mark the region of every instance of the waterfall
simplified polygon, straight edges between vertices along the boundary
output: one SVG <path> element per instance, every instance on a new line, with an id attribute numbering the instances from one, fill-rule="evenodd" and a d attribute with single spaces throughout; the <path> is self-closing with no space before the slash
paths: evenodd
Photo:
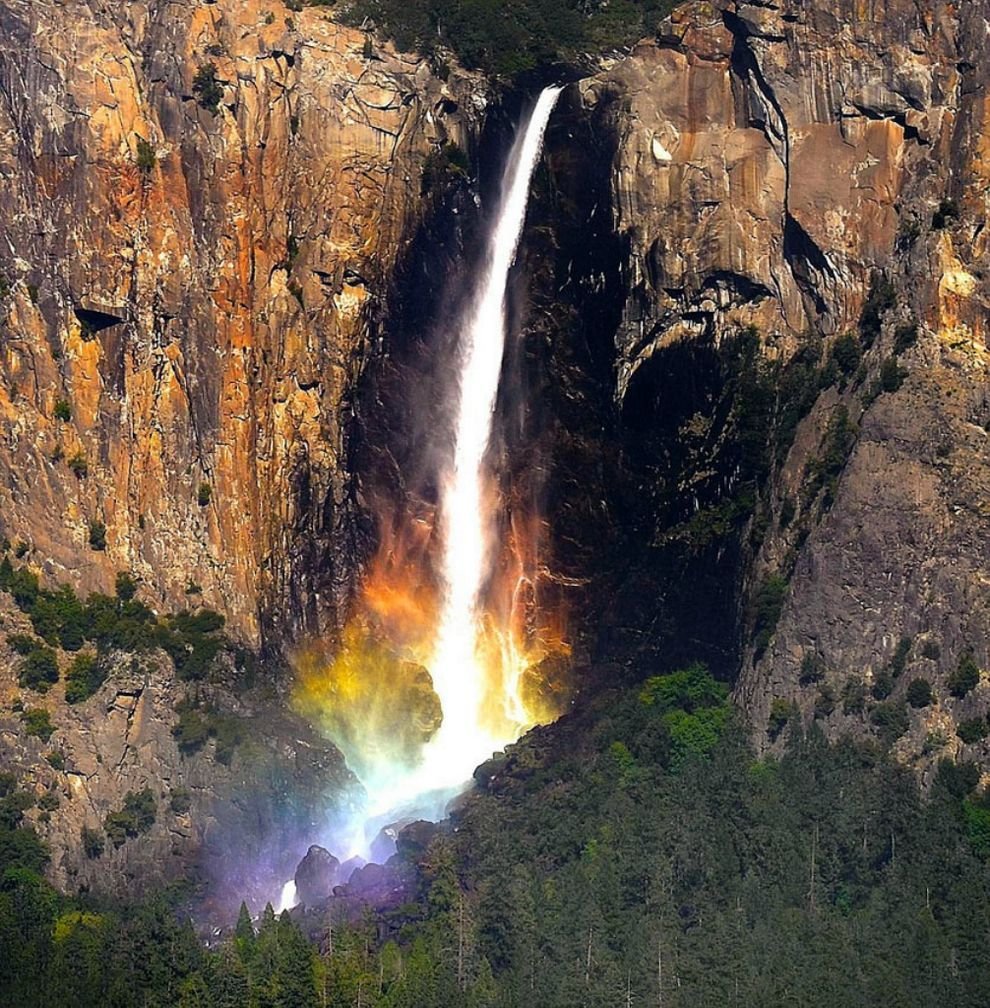
<path id="1" fill-rule="evenodd" d="M 483 678 L 477 664 L 478 602 L 493 561 L 493 532 L 489 513 L 491 502 L 485 500 L 486 458 L 491 436 L 507 329 L 506 299 L 508 276 L 516 255 L 526 213 L 531 178 L 541 153 L 544 133 L 560 89 L 552 86 L 540 95 L 511 152 L 505 171 L 498 209 L 478 287 L 462 322 L 458 383 L 455 393 L 455 440 L 453 464 L 442 487 L 443 579 L 443 607 L 436 648 L 429 669 L 443 709 L 443 724 L 426 750 L 425 765 L 439 784 L 456 785 L 483 759 L 512 739 L 489 738 L 481 725 Z"/>
<path id="2" fill-rule="evenodd" d="M 561 89 L 551 86 L 542 91 L 528 117 L 521 125 L 504 170 L 498 202 L 475 290 L 457 324 L 457 385 L 452 391 L 454 447 L 452 461 L 441 482 L 442 608 L 433 655 L 428 666 L 444 715 L 441 727 L 425 748 L 422 763 L 373 802 L 379 812 L 419 794 L 456 788 L 467 782 L 474 767 L 515 739 L 495 736 L 485 729 L 482 707 L 485 675 L 477 654 L 480 594 L 491 573 L 495 555 L 490 501 L 484 492 L 490 477 L 486 466 L 507 332 L 507 286 L 525 221 L 531 179 L 542 152 L 544 132 Z"/>
<path id="3" fill-rule="evenodd" d="M 371 843 L 382 827 L 400 820 L 441 818 L 448 800 L 466 785 L 475 767 L 514 740 L 532 724 L 518 695 L 518 682 L 504 679 L 491 691 L 491 671 L 482 654 L 482 594 L 494 573 L 501 550 L 492 516 L 495 509 L 494 480 L 487 461 L 507 334 L 507 286 L 525 221 L 531 179 L 542 152 L 544 133 L 561 88 L 545 88 L 521 124 L 508 156 L 481 261 L 463 310 L 453 324 L 456 344 L 452 387 L 441 392 L 451 408 L 453 455 L 440 474 L 439 527 L 441 546 L 437 572 L 441 596 L 429 657 L 423 656 L 442 710 L 442 725 L 424 747 L 420 761 L 411 767 L 398 760 L 385 763 L 373 779 L 364 779 L 367 800 L 336 826 L 324 840 L 345 857 L 371 855 Z M 297 900 L 292 880 L 283 886 L 279 906 L 289 907 Z"/>

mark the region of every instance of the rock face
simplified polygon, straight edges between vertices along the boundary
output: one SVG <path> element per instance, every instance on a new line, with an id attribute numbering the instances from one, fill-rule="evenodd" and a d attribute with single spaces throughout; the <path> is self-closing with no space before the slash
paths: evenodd
<path id="1" fill-rule="evenodd" d="M 912 5 L 898 0 L 820 4 L 724 2 L 686 4 L 624 61 L 576 85 L 581 98 L 569 110 L 571 136 L 584 121 L 613 132 L 610 176 L 620 311 L 613 342 L 615 437 L 634 473 L 626 505 L 643 523 L 640 551 L 662 553 L 673 541 L 693 543 L 695 556 L 659 579 L 650 627 L 662 626 L 665 600 L 696 587 L 688 606 L 710 615 L 722 611 L 736 638 L 737 696 L 766 743 L 788 719 L 818 717 L 832 733 L 884 723 L 896 706 L 907 718 L 896 750 L 921 764 L 961 749 L 953 729 L 962 720 L 985 717 L 990 698 L 988 677 L 962 699 L 951 694 L 949 679 L 967 648 L 981 667 L 989 666 L 986 577 L 990 467 L 986 435 L 987 197 L 986 3 Z M 742 523 L 732 508 L 745 478 L 744 459 L 723 452 L 724 415 L 739 416 L 740 357 L 728 357 L 734 339 L 751 328 L 759 338 L 754 374 L 769 376 L 775 402 L 784 401 L 783 378 L 805 358 L 826 371 L 801 409 L 794 436 L 758 476 Z M 904 708 L 906 685 L 917 676 L 932 681 L 938 702 L 923 709 Z M 568 193 L 566 141 L 550 142 L 557 192 Z M 842 705 L 861 677 L 868 703 Z M 703 629 L 684 652 L 714 650 Z M 986 759 L 986 744 L 976 742 L 964 755 Z M 676 517 L 675 498 L 689 507 Z"/>
<path id="2" fill-rule="evenodd" d="M 894 0 L 863 5 L 839 1 L 811 10 L 797 4 L 687 4 L 666 24 L 659 43 L 644 44 L 609 73 L 580 84 L 587 105 L 618 95 L 620 140 L 613 178 L 617 228 L 630 239 L 630 295 L 620 337 L 620 394 L 640 365 L 663 343 L 699 335 L 711 324 L 758 324 L 774 352 L 787 353 L 807 331 L 831 335 L 855 326 L 873 271 L 891 263 L 896 235 L 929 220 L 939 200 L 979 188 L 980 99 L 971 58 L 978 58 L 977 17 L 944 4 L 922 13 Z M 957 193 L 950 192 L 947 165 L 961 169 Z M 979 311 L 971 308 L 968 323 L 979 338 Z M 924 297 L 937 306 L 930 283 Z"/>
<path id="3" fill-rule="evenodd" d="M 335 25 L 318 7 L 293 14 L 253 0 L 181 5 L 142 0 L 121 6 L 12 2 L 0 8 L 0 194 L 4 240 L 0 258 L 0 508 L 3 536 L 32 545 L 31 560 L 78 589 L 106 589 L 115 570 L 131 569 L 170 610 L 195 597 L 226 613 L 230 628 L 250 642 L 333 626 L 352 576 L 355 552 L 345 430 L 352 393 L 370 352 L 369 321 L 382 311 L 391 271 L 420 210 L 420 179 L 428 154 L 447 140 L 463 142 L 485 106 L 485 90 L 476 79 L 455 70 L 442 82 L 423 63 L 365 43 L 365 34 Z M 90 549 L 90 529 L 105 525 L 105 550 Z"/>
<path id="4" fill-rule="evenodd" d="M 232 911 L 244 897 L 258 910 L 275 897 L 306 845 L 316 823 L 348 806 L 356 786 L 338 751 L 304 724 L 284 713 L 278 700 L 265 692 L 235 694 L 218 683 L 177 683 L 171 662 L 160 652 L 136 656 L 114 653 L 105 658 L 107 681 L 91 698 L 77 704 L 66 703 L 64 680 L 43 695 L 17 688 L 14 673 L 19 661 L 6 645 L 0 645 L 0 769 L 14 773 L 20 785 L 36 798 L 26 817 L 51 849 L 50 878 L 66 892 L 88 889 L 136 896 L 183 875 L 211 880 L 210 898 L 217 910 Z M 193 745 L 178 732 L 182 703 L 193 699 L 216 728 Z M 115 830 L 108 820 L 126 808 L 128 795 L 140 795 L 147 789 L 153 820 L 135 829 L 130 822 Z M 31 631 L 27 619 L 13 608 L 7 595 L 0 595 L 0 617 L 7 633 Z M 30 735 L 19 708 L 48 710 L 52 735 Z"/>
<path id="5" fill-rule="evenodd" d="M 959 723 L 986 724 L 990 680 L 964 690 L 955 674 L 964 655 L 990 667 L 988 349 L 986 3 L 832 0 L 828 3 L 718 1 L 686 4 L 628 56 L 565 90 L 547 136 L 547 170 L 538 172 L 524 255 L 526 337 L 506 371 L 523 374 L 527 410 L 506 391 L 502 457 L 531 473 L 551 528 L 558 585 L 588 599 L 572 673 L 643 674 L 700 657 L 737 682 L 736 696 L 769 746 L 789 722 L 818 720 L 829 733 L 886 731 L 904 759 L 925 767 L 945 753 L 990 761 L 988 743 L 957 738 Z M 456 67 L 443 77 L 308 8 L 291 16 L 252 0 L 180 5 L 148 0 L 114 6 L 9 0 L 0 14 L 0 530 L 51 583 L 104 590 L 125 567 L 164 610 L 207 602 L 245 642 L 275 644 L 337 628 L 363 546 L 361 489 L 380 492 L 413 475 L 401 435 L 417 402 L 416 369 L 381 361 L 441 357 L 424 321 L 444 294 L 437 273 L 469 269 L 478 187 L 455 159 L 449 193 L 428 200 L 449 140 L 484 156 L 495 148 L 486 87 Z M 267 703 L 217 696 L 261 732 L 226 765 L 213 743 L 183 756 L 172 733 L 182 692 L 166 665 L 121 659 L 101 693 L 75 708 L 49 695 L 56 731 L 49 743 L 28 737 L 13 707 L 14 655 L 1 651 L 0 755 L 40 795 L 53 786 L 58 805 L 28 814 L 55 849 L 52 874 L 62 886 L 158 881 L 200 849 L 212 865 L 236 864 L 229 888 L 249 895 L 253 864 L 284 880 L 307 847 L 328 789 L 339 796 L 350 782 L 336 755 Z M 149 787 L 158 812 L 148 831 L 89 859 L 80 837 Z M 246 826 L 288 817 L 301 832 L 274 852 Z M 403 888 L 371 865 L 350 884 L 391 897 Z M 915 709 L 904 703 L 911 680 L 931 681 L 937 701 Z M 254 846 L 240 861 L 229 854 L 238 832 Z"/>
<path id="6" fill-rule="evenodd" d="M 298 866 L 294 877 L 297 897 L 300 903 L 310 907 L 320 904 L 328 898 L 339 877 L 340 863 L 330 852 L 317 845 L 312 845 Z"/>

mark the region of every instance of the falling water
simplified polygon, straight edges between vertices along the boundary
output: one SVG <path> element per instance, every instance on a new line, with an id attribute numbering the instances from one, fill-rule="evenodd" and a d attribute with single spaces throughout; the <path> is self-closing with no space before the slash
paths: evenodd
<path id="1" fill-rule="evenodd" d="M 427 747 L 417 777 L 428 787 L 437 788 L 462 784 L 476 765 L 513 739 L 492 737 L 485 729 L 482 714 L 484 675 L 477 656 L 480 593 L 491 572 L 494 554 L 490 504 L 485 498 L 486 466 L 507 330 L 506 292 L 509 272 L 514 262 L 525 219 L 530 182 L 541 153 L 544 133 L 560 89 L 552 86 L 542 92 L 512 148 L 503 179 L 497 215 L 475 295 L 462 320 L 460 334 L 460 370 L 453 398 L 456 419 L 453 463 L 442 486 L 443 580 L 443 607 L 436 645 L 429 668 L 443 711 L 443 724 Z"/>
<path id="2" fill-rule="evenodd" d="M 422 817 L 438 815 L 444 802 L 469 779 L 474 767 L 510 742 L 529 725 L 518 723 L 512 737 L 500 737 L 486 729 L 483 708 L 485 676 L 477 650 L 480 621 L 480 594 L 491 573 L 494 556 L 493 529 L 485 489 L 489 476 L 486 465 L 507 332 L 507 285 L 524 224 L 532 175 L 541 155 L 544 133 L 561 88 L 544 88 L 512 147 L 503 176 L 499 200 L 475 291 L 458 323 L 458 375 L 450 394 L 454 423 L 454 457 L 441 483 L 442 559 L 442 610 L 433 653 L 428 666 L 443 714 L 441 727 L 425 747 L 420 765 L 400 773 L 368 798 L 371 816 L 409 805 Z M 512 709 L 514 697 L 506 696 L 506 705 Z"/>
<path id="3" fill-rule="evenodd" d="M 487 463 L 507 329 L 507 285 L 524 225 L 531 178 L 541 155 L 544 133 L 561 88 L 551 87 L 543 90 L 514 142 L 503 175 L 498 203 L 474 292 L 457 324 L 457 374 L 455 387 L 450 390 L 454 441 L 453 457 L 440 482 L 442 550 L 440 570 L 442 603 L 432 656 L 427 663 L 442 710 L 442 725 L 424 748 L 421 761 L 414 767 L 392 765 L 379 781 L 364 780 L 369 800 L 335 843 L 338 853 L 367 855 L 370 840 L 384 823 L 401 818 L 439 818 L 447 801 L 462 788 L 476 766 L 517 737 L 530 725 L 519 719 L 522 706 L 510 683 L 504 692 L 502 717 L 492 719 L 503 726 L 501 731 L 487 728 L 484 708 L 486 673 L 478 648 L 481 623 L 481 595 L 498 555 L 491 516 L 492 500 L 485 492 L 491 478 Z M 283 889 L 281 905 L 291 905 L 296 897 L 291 881 Z"/>
<path id="4" fill-rule="evenodd" d="M 277 904 L 274 909 L 277 914 L 281 914 L 285 910 L 290 909 L 297 905 L 298 901 L 297 897 L 296 886 L 294 879 L 290 879 L 283 884 Z"/>

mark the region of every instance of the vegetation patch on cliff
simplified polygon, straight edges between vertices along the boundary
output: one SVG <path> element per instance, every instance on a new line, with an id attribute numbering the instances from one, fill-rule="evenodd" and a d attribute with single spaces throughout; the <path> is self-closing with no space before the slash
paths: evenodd
<path id="1" fill-rule="evenodd" d="M 349 0 L 344 9 L 344 18 L 356 27 L 371 23 L 402 48 L 428 54 L 451 50 L 465 65 L 507 78 L 555 63 L 579 61 L 583 57 L 621 49 L 656 31 L 658 24 L 676 5 L 670 0 L 597 0 L 585 4 L 576 0 L 516 0 L 504 5 L 482 0 L 437 0 L 428 4 L 419 0 Z"/>
<path id="2" fill-rule="evenodd" d="M 184 611 L 160 619 L 146 604 L 134 598 L 137 585 L 131 576 L 123 572 L 117 576 L 114 596 L 93 592 L 83 602 L 68 584 L 52 590 L 42 588 L 37 574 L 26 567 L 15 568 L 7 555 L 0 562 L 0 589 L 11 593 L 15 603 L 29 618 L 39 641 L 23 634 L 12 635 L 7 642 L 23 656 L 19 677 L 22 686 L 44 693 L 59 676 L 55 647 L 77 653 L 88 641 L 96 647 L 96 655 L 78 655 L 69 671 L 68 702 L 79 702 L 94 693 L 104 679 L 98 658 L 114 650 L 137 652 L 160 648 L 171 657 L 179 677 L 186 680 L 203 679 L 227 642 L 221 633 L 225 617 L 205 607 L 194 612 Z"/>

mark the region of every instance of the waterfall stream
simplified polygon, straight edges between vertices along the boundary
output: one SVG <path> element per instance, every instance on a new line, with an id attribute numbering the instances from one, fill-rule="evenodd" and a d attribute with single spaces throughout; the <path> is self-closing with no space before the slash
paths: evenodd
<path id="1" fill-rule="evenodd" d="M 491 573 L 495 550 L 490 501 L 484 492 L 489 478 L 486 461 L 491 436 L 508 325 L 506 300 L 508 279 L 524 225 L 532 175 L 541 155 L 544 133 L 561 88 L 548 87 L 540 95 L 511 150 L 504 174 L 497 213 L 475 293 L 459 323 L 459 372 L 453 396 L 455 423 L 454 457 L 443 481 L 441 498 L 443 602 L 436 647 L 428 668 L 443 711 L 442 726 L 426 746 L 422 763 L 403 785 L 406 795 L 463 785 L 475 766 L 515 739 L 495 737 L 485 728 L 482 709 L 484 677 L 477 655 L 480 592 Z"/>
<path id="2" fill-rule="evenodd" d="M 345 855 L 368 854 L 370 842 L 382 825 L 398 820 L 441 818 L 446 803 L 466 785 L 475 767 L 514 740 L 531 725 L 519 720 L 518 682 L 504 683 L 500 724 L 511 724 L 510 735 L 487 728 L 484 708 L 486 672 L 478 652 L 482 590 L 492 574 L 499 547 L 492 518 L 491 475 L 487 461 L 508 329 L 507 288 L 525 221 L 531 179 L 542 152 L 544 134 L 561 88 L 545 88 L 518 130 L 503 172 L 498 199 L 473 292 L 456 322 L 456 385 L 448 392 L 453 422 L 453 456 L 440 478 L 441 607 L 432 656 L 427 664 L 442 711 L 442 725 L 426 745 L 417 766 L 396 768 L 387 782 L 376 785 L 364 780 L 369 801 L 337 847 Z M 296 899 L 294 882 L 288 881 L 281 892 L 280 909 L 292 906 Z"/>

